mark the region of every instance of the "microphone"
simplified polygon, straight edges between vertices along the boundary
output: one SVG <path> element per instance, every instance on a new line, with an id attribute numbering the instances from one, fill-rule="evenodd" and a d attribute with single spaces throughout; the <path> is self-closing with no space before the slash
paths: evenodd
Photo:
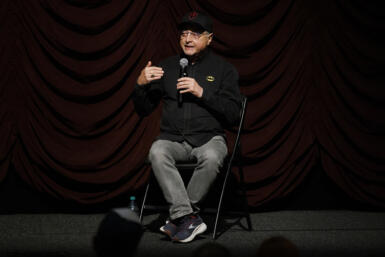
<path id="1" fill-rule="evenodd" d="M 181 58 L 179 63 L 180 65 L 180 78 L 182 77 L 186 77 L 188 76 L 187 71 L 188 62 L 187 58 Z M 183 101 L 183 98 L 181 92 L 180 94 L 180 90 L 177 90 L 177 96 L 178 106 L 181 106 Z"/>

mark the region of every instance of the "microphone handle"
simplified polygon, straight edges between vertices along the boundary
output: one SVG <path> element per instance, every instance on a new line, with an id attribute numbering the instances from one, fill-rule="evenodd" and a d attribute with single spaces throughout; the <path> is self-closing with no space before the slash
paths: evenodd
<path id="1" fill-rule="evenodd" d="M 177 96 L 178 106 L 181 106 L 183 102 L 183 96 L 180 92 L 180 88 L 178 91 L 177 89 Z M 181 72 L 180 77 L 185 77 L 189 76 L 187 74 L 187 67 L 185 67 L 181 69 Z"/>

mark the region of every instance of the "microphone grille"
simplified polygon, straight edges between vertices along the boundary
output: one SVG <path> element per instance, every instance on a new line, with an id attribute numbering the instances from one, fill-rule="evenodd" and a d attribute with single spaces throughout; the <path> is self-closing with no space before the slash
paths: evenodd
<path id="1" fill-rule="evenodd" d="M 180 65 L 183 69 L 184 68 L 188 65 L 188 61 L 187 58 L 181 58 L 180 61 Z"/>

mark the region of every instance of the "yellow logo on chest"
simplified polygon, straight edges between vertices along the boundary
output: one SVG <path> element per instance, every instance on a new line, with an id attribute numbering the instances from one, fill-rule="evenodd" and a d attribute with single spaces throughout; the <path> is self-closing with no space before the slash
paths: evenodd
<path id="1" fill-rule="evenodd" d="M 206 77 L 206 80 L 210 82 L 212 82 L 216 79 L 214 77 L 209 75 L 209 76 Z"/>

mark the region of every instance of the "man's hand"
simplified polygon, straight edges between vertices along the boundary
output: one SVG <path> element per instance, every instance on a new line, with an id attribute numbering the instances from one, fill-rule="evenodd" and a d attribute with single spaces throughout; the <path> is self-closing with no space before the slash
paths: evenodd
<path id="1" fill-rule="evenodd" d="M 186 77 L 181 77 L 183 78 L 179 78 L 177 84 L 177 89 L 181 91 L 180 92 L 181 94 L 186 93 L 190 93 L 199 98 L 201 98 L 203 94 L 203 88 L 198 84 L 194 78 Z"/>
<path id="2" fill-rule="evenodd" d="M 162 68 L 161 67 L 151 66 L 152 64 L 150 60 L 145 67 L 141 72 L 137 80 L 137 84 L 140 85 L 144 85 L 150 83 L 151 81 L 160 79 L 163 76 L 164 72 Z"/>

